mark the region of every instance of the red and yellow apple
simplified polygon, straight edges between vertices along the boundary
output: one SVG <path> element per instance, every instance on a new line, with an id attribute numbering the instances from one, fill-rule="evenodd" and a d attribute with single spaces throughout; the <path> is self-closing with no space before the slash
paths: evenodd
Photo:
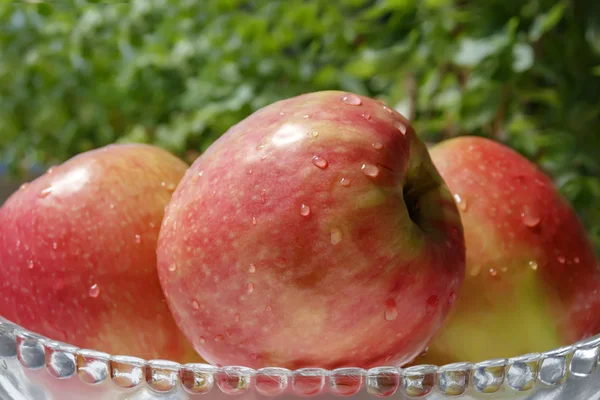
<path id="1" fill-rule="evenodd" d="M 600 270 L 594 251 L 576 214 L 555 188 L 551 180 L 532 163 L 508 147 L 488 139 L 473 137 L 462 137 L 443 142 L 431 150 L 431 158 L 455 196 L 463 223 L 467 250 L 467 271 L 464 285 L 458 297 L 457 305 L 446 325 L 435 337 L 426 356 L 417 361 L 439 364 L 462 361 L 479 361 L 491 358 L 503 358 L 544 351 L 575 342 L 600 331 Z"/>
<path id="2" fill-rule="evenodd" d="M 146 145 L 113 145 L 76 156 L 23 187 L 9 198 L 0 210 L 0 314 L 26 328 L 53 339 L 78 346 L 111 353 L 153 358 L 188 359 L 193 351 L 178 329 L 165 302 L 156 271 L 156 245 L 165 207 L 179 181 L 187 169 L 186 164 L 166 151 Z"/>
<path id="3" fill-rule="evenodd" d="M 165 297 L 180 328 L 207 362 L 225 365 L 304 367 L 368 366 L 403 363 L 418 354 L 446 318 L 463 278 L 465 253 L 461 223 L 454 199 L 432 164 L 425 147 L 405 118 L 376 100 L 347 93 L 331 91 L 306 94 L 269 105 L 234 126 L 199 157 L 186 174 L 168 206 L 159 239 L 158 270 Z"/>

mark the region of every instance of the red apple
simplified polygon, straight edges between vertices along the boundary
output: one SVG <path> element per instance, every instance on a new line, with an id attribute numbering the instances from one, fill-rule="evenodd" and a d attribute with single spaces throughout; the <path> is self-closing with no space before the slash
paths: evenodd
<path id="1" fill-rule="evenodd" d="M 187 167 L 185 163 L 163 150 L 145 145 L 113 145 L 105 148 L 84 153 L 51 170 L 12 195 L 0 210 L 0 315 L 42 335 L 78 346 L 112 353 L 151 358 L 169 358 L 177 360 L 187 357 L 190 349 L 171 316 L 163 296 L 156 271 L 156 244 L 165 207 Z"/>
<path id="2" fill-rule="evenodd" d="M 576 214 L 559 194 L 550 179 L 532 163 L 508 147 L 487 139 L 472 137 L 463 137 L 443 142 L 431 150 L 432 159 L 455 196 L 464 226 L 467 249 L 467 274 L 455 308 L 446 327 L 436 335 L 425 358 L 418 361 L 440 364 L 459 361 L 480 361 L 485 359 L 510 357 L 528 353 L 545 351 L 577 341 L 600 331 L 600 270 L 594 251 Z"/>
<path id="3" fill-rule="evenodd" d="M 166 211 L 158 246 L 159 275 L 168 303 L 180 328 L 207 361 L 224 365 L 303 367 L 369 366 L 402 363 L 420 353 L 449 311 L 464 274 L 464 243 L 459 215 L 451 195 L 432 164 L 425 147 L 405 118 L 376 100 L 347 93 L 331 91 L 303 95 L 266 106 L 232 128 L 197 159 L 183 179 Z"/>

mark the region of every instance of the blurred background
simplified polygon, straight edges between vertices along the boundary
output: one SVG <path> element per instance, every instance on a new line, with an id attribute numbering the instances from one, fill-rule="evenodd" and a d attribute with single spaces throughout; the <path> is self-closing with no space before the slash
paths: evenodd
<path id="1" fill-rule="evenodd" d="M 490 137 L 509 145 L 543 167 L 578 211 L 597 247 L 600 251 L 600 2 L 596 0 L 315 0 L 311 1 L 237 0 L 137 0 L 121 3 L 66 0 L 54 2 L 0 2 L 0 201 L 22 181 L 78 153 L 114 142 L 145 142 L 162 146 L 191 162 L 222 133 L 255 110 L 277 100 L 313 90 L 342 89 L 382 99 L 410 118 L 424 140 L 434 143 L 450 137 L 469 134 Z"/>

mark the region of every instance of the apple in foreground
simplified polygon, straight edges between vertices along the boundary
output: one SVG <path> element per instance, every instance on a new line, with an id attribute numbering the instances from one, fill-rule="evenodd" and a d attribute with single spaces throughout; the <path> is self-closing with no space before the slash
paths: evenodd
<path id="1" fill-rule="evenodd" d="M 0 209 L 0 315 L 36 333 L 77 346 L 111 353 L 150 358 L 185 359 L 194 352 L 177 327 L 164 300 L 156 271 L 156 245 L 164 210 L 177 184 L 187 169 L 186 164 L 166 151 L 146 145 L 113 145 L 81 154 L 54 168 L 13 194 Z"/>
<path id="2" fill-rule="evenodd" d="M 450 193 L 434 167 L 425 148 L 406 119 L 379 101 L 349 93 L 327 91 L 307 94 L 270 104 L 237 124 L 211 146 L 187 172 L 169 204 L 159 238 L 158 257 L 159 276 L 168 303 L 180 328 L 203 358 L 218 365 L 277 366 L 292 368 L 390 365 L 405 362 L 421 352 L 450 310 L 464 275 L 464 240 L 458 211 Z"/>
<path id="3" fill-rule="evenodd" d="M 594 251 L 576 214 L 556 190 L 551 180 L 532 163 L 508 147 L 488 139 L 473 137 L 462 137 L 443 142 L 431 150 L 432 159 L 455 196 L 463 223 L 467 250 L 467 271 L 464 285 L 448 323 L 435 337 L 430 346 L 428 354 L 417 362 L 440 364 L 463 361 L 477 362 L 486 359 L 511 357 L 529 353 L 545 351 L 583 339 L 600 331 L 600 270 Z"/>

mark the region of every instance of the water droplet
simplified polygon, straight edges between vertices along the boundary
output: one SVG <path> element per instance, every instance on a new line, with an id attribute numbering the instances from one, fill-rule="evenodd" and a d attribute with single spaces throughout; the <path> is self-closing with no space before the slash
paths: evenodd
<path id="1" fill-rule="evenodd" d="M 468 206 L 468 204 L 466 198 L 462 198 L 459 194 L 454 194 L 454 198 L 458 208 L 462 211 L 464 212 L 467 210 Z"/>
<path id="2" fill-rule="evenodd" d="M 97 284 L 93 284 L 89 289 L 88 293 L 90 297 L 95 298 L 96 298 L 99 296 L 100 290 L 99 286 Z"/>
<path id="3" fill-rule="evenodd" d="M 203 176 L 204 172 L 202 169 L 200 172 L 199 170 L 198 176 L 201 177 Z"/>
<path id="4" fill-rule="evenodd" d="M 141 242 L 141 235 L 137 234 L 135 236 L 135 242 L 138 244 L 142 243 Z"/>
<path id="5" fill-rule="evenodd" d="M 377 177 L 379 175 L 380 171 L 379 167 L 376 166 L 371 164 L 363 163 L 361 167 L 362 172 L 366 175 L 373 178 Z"/>
<path id="6" fill-rule="evenodd" d="M 530 211 L 528 207 L 527 206 L 521 214 L 521 217 L 524 224 L 528 227 L 532 228 L 540 224 L 540 218 L 539 216 L 534 214 Z"/>
<path id="7" fill-rule="evenodd" d="M 428 347 L 424 349 L 422 353 L 419 354 L 419 357 L 424 357 L 428 354 L 429 350 L 429 347 Z"/>
<path id="8" fill-rule="evenodd" d="M 383 148 L 383 144 L 379 143 L 380 142 L 376 142 L 372 144 L 372 147 L 376 150 L 378 151 L 382 149 Z"/>
<path id="9" fill-rule="evenodd" d="M 536 270 L 538 269 L 538 265 L 537 262 L 533 261 L 530 261 L 528 264 L 531 269 L 535 271 Z"/>
<path id="10" fill-rule="evenodd" d="M 385 306 L 384 317 L 386 321 L 392 321 L 396 319 L 398 314 L 396 301 L 393 299 L 389 299 L 385 302 Z"/>
<path id="11" fill-rule="evenodd" d="M 267 312 L 271 312 L 272 311 L 272 307 L 271 306 L 267 306 L 266 309 Z"/>
<path id="12" fill-rule="evenodd" d="M 28 269 L 30 269 L 30 270 L 34 268 L 34 262 L 33 260 L 29 260 L 27 264 Z"/>
<path id="13" fill-rule="evenodd" d="M 345 187 L 349 187 L 351 184 L 351 183 L 350 179 L 344 177 L 340 179 L 340 185 L 341 185 Z"/>
<path id="14" fill-rule="evenodd" d="M 19 189 L 21 190 L 25 190 L 29 185 L 28 183 L 25 183 L 21 185 Z"/>
<path id="15" fill-rule="evenodd" d="M 176 185 L 173 183 L 169 183 L 163 182 L 162 181 L 161 186 L 167 190 L 172 192 L 173 191 L 176 189 Z"/>
<path id="16" fill-rule="evenodd" d="M 252 293 L 254 291 L 255 287 L 253 283 L 252 282 L 248 282 L 250 283 L 247 283 L 247 291 L 248 293 Z"/>
<path id="17" fill-rule="evenodd" d="M 333 228 L 330 233 L 330 241 L 332 245 L 336 245 L 341 242 L 342 238 L 342 233 L 340 229 L 338 228 Z"/>
<path id="18" fill-rule="evenodd" d="M 364 118 L 367 120 L 371 120 L 371 118 L 372 118 L 370 114 L 366 113 L 363 113 L 362 116 Z"/>
<path id="19" fill-rule="evenodd" d="M 58 249 L 58 245 L 57 242 L 53 242 L 52 244 L 52 248 L 53 250 L 57 250 Z"/>
<path id="20" fill-rule="evenodd" d="M 322 169 L 326 169 L 328 166 L 328 162 L 327 160 L 323 158 L 318 156 L 314 156 L 312 159 L 313 164 L 319 168 Z"/>
<path id="21" fill-rule="evenodd" d="M 481 271 L 481 265 L 478 264 L 473 266 L 469 269 L 469 275 L 473 277 L 475 277 L 479 275 Z"/>
<path id="22" fill-rule="evenodd" d="M 248 176 L 249 175 L 252 175 L 253 174 L 253 170 L 251 169 L 247 171 Z"/>
<path id="23" fill-rule="evenodd" d="M 492 268 L 490 268 L 489 271 L 490 276 L 494 277 L 497 276 L 498 273 L 496 269 Z"/>
<path id="24" fill-rule="evenodd" d="M 37 196 L 37 197 L 42 198 L 44 198 L 48 196 L 52 193 L 53 189 L 53 187 L 51 186 L 41 191 Z"/>
<path id="25" fill-rule="evenodd" d="M 309 114 L 305 114 L 304 113 L 303 118 L 307 119 L 311 117 L 310 116 Z"/>
<path id="26" fill-rule="evenodd" d="M 220 342 L 223 341 L 224 337 L 221 335 L 216 335 L 214 339 L 216 342 Z"/>
<path id="27" fill-rule="evenodd" d="M 239 313 L 236 313 L 234 316 L 234 321 L 236 322 L 240 322 L 241 317 Z"/>
<path id="28" fill-rule="evenodd" d="M 432 295 L 427 299 L 426 304 L 426 312 L 428 315 L 433 313 L 435 311 L 439 301 L 438 296 L 434 295 Z"/>
<path id="29" fill-rule="evenodd" d="M 109 203 L 109 209 L 113 210 L 117 207 L 115 205 L 111 203 L 110 205 Z"/>
<path id="30" fill-rule="evenodd" d="M 385 106 L 384 104 L 383 109 L 390 114 L 393 114 L 393 110 L 389 107 L 386 104 Z"/>
<path id="31" fill-rule="evenodd" d="M 395 128 L 399 131 L 404 135 L 406 135 L 407 130 L 407 126 L 404 123 L 397 121 L 394 124 Z"/>
<path id="32" fill-rule="evenodd" d="M 200 306 L 198 301 L 197 300 L 193 300 L 192 302 L 192 306 L 195 310 L 199 310 Z"/>
<path id="33" fill-rule="evenodd" d="M 318 131 L 314 130 L 310 132 L 310 134 L 313 138 L 317 138 L 319 134 Z"/>
<path id="34" fill-rule="evenodd" d="M 256 217 L 253 217 L 252 219 L 252 223 L 253 225 L 257 225 L 257 221 Z"/>
<path id="35" fill-rule="evenodd" d="M 261 203 L 264 204 L 266 203 L 266 191 L 264 188 L 261 193 Z"/>
<path id="36" fill-rule="evenodd" d="M 449 296 L 449 301 L 448 299 L 449 304 L 453 304 L 456 300 L 456 293 L 452 291 Z"/>
<path id="37" fill-rule="evenodd" d="M 205 344 L 206 342 L 206 338 L 204 336 L 200 336 L 199 341 L 201 344 Z"/>
<path id="38" fill-rule="evenodd" d="M 560 264 L 564 264 L 566 262 L 566 258 L 563 256 L 559 256 L 557 259 Z"/>
<path id="39" fill-rule="evenodd" d="M 579 257 L 575 257 L 573 261 L 574 261 L 575 264 L 579 264 L 580 263 L 580 259 Z"/>
<path id="40" fill-rule="evenodd" d="M 256 268 L 254 264 L 250 264 L 248 270 L 249 273 L 254 273 L 256 272 Z"/>
<path id="41" fill-rule="evenodd" d="M 283 112 L 278 113 L 281 115 L 279 116 L 282 116 L 286 113 Z"/>
<path id="42" fill-rule="evenodd" d="M 310 216 L 311 212 L 311 210 L 309 206 L 305 204 L 302 204 L 300 208 L 300 213 L 303 217 L 307 217 Z"/>
<path id="43" fill-rule="evenodd" d="M 168 269 L 171 273 L 172 272 L 176 271 L 177 267 L 175 263 L 173 263 L 169 265 Z"/>
<path id="44" fill-rule="evenodd" d="M 351 105 L 356 105 L 354 106 L 360 105 L 362 104 L 362 100 L 357 95 L 351 94 L 347 94 L 342 97 L 342 101 L 346 104 Z"/>

